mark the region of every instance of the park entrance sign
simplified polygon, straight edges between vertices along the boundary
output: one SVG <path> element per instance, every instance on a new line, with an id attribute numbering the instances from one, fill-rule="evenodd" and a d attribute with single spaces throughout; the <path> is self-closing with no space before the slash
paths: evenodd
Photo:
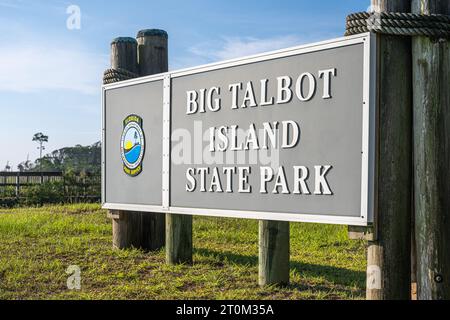
<path id="1" fill-rule="evenodd" d="M 103 103 L 103 205 L 105 209 L 249 218 L 268 220 L 316 222 L 365 226 L 373 222 L 375 159 L 376 114 L 375 91 L 376 45 L 375 36 L 368 34 L 353 36 L 177 71 L 139 78 L 103 86 L 102 97 Z"/>

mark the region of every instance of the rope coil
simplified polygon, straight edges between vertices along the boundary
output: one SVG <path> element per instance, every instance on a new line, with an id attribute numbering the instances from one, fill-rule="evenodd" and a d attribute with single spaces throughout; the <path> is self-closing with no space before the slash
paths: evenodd
<path id="1" fill-rule="evenodd" d="M 107 69 L 104 73 L 103 80 L 103 84 L 109 84 L 117 82 L 131 79 L 139 77 L 140 76 L 136 74 L 125 69 L 119 68 L 115 69 Z"/>
<path id="2" fill-rule="evenodd" d="M 435 38 L 450 38 L 450 16 L 437 14 L 428 15 L 422 14 L 406 13 L 386 12 L 378 13 L 361 12 L 351 14 L 347 16 L 346 27 L 346 31 L 345 36 L 369 32 L 381 33 L 390 35 L 407 36 L 425 36 Z"/>

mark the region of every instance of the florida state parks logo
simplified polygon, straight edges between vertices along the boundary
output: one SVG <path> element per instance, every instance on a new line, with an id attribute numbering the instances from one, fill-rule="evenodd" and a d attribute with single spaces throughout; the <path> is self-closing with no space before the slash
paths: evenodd
<path id="1" fill-rule="evenodd" d="M 142 171 L 142 163 L 145 152 L 145 137 L 143 129 L 143 119 L 137 115 L 128 115 L 123 122 L 123 126 L 124 126 L 121 137 L 120 150 L 123 163 L 123 169 L 126 174 L 132 177 L 139 175 Z"/>

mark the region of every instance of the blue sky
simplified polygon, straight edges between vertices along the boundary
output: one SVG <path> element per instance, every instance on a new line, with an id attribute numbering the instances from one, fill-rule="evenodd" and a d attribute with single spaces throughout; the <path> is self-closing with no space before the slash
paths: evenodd
<path id="1" fill-rule="evenodd" d="M 169 37 L 169 64 L 171 70 L 342 36 L 345 28 L 345 18 L 348 13 L 367 10 L 370 0 L 337 0 L 245 1 L 206 1 L 136 0 L 120 1 L 94 0 L 88 1 L 76 0 L 72 2 L 59 0 L 0 0 L 0 131 L 0 171 L 9 160 L 15 170 L 17 164 L 29 156 L 32 161 L 39 156 L 36 144 L 30 140 L 35 132 L 45 132 L 50 138 L 46 151 L 77 144 L 88 145 L 100 140 L 100 90 L 102 73 L 109 65 L 110 40 L 119 36 L 135 36 L 139 29 L 156 28 L 167 30 Z M 67 8 L 71 5 L 77 5 L 81 11 L 81 29 L 67 29 Z"/>

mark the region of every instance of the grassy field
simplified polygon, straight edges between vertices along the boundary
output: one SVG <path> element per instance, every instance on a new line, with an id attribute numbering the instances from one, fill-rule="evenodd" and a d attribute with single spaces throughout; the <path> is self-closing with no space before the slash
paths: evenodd
<path id="1" fill-rule="evenodd" d="M 360 299 L 364 298 L 365 278 L 365 242 L 348 240 L 345 226 L 337 226 L 291 223 L 291 284 L 283 288 L 271 287 L 259 288 L 257 284 L 258 221 L 194 217 L 194 266 L 169 266 L 165 264 L 164 251 L 147 253 L 140 250 L 113 250 L 111 244 L 111 222 L 97 205 L 74 205 L 70 206 L 52 206 L 37 208 L 0 209 L 0 299 Z M 66 283 L 68 275 L 64 272 L 71 265 L 78 265 L 81 269 L 81 290 L 68 290 Z"/>

